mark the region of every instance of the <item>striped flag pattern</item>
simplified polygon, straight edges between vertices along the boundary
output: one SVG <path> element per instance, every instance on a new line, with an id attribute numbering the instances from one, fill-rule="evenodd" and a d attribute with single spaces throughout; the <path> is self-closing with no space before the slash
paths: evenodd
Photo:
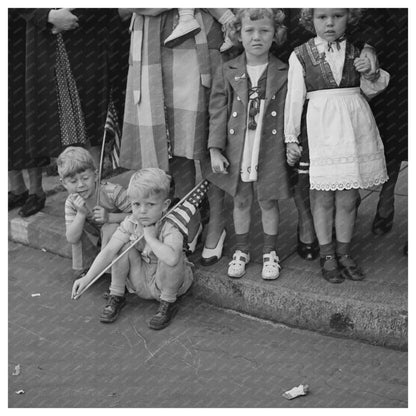
<path id="1" fill-rule="evenodd" d="M 184 201 L 174 208 L 166 215 L 165 219 L 175 225 L 186 238 L 188 237 L 188 224 L 191 218 L 196 212 L 201 203 L 204 198 L 209 187 L 209 182 L 204 179 L 195 189 Z"/>
<path id="2" fill-rule="evenodd" d="M 112 99 L 111 98 L 108 107 L 107 116 L 105 124 L 105 128 L 106 132 L 111 132 L 112 136 L 113 136 L 110 154 L 109 154 L 113 169 L 116 169 L 120 165 L 119 161 L 120 157 L 120 141 L 121 135 L 120 126 L 119 126 L 117 113 Z"/>

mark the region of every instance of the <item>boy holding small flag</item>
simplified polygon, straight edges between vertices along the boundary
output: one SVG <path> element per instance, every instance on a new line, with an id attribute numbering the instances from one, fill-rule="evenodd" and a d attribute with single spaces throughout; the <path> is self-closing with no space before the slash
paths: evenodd
<path id="1" fill-rule="evenodd" d="M 193 279 L 192 265 L 187 259 L 183 249 L 184 236 L 175 223 L 177 219 L 171 220 L 169 215 L 165 217 L 171 202 L 169 198 L 171 178 L 162 170 L 157 168 L 146 168 L 138 171 L 131 177 L 127 192 L 132 205 L 132 214 L 123 221 L 106 246 L 96 258 L 89 271 L 84 277 L 74 282 L 72 293 L 72 298 L 77 298 L 103 269 L 107 267 L 120 251 L 137 241 L 133 248 L 113 264 L 109 299 L 100 317 L 100 321 L 104 323 L 114 322 L 127 302 L 124 295 L 125 289 L 145 299 L 154 299 L 159 301 L 159 308 L 157 312 L 150 320 L 148 324 L 151 329 L 159 330 L 167 327 L 178 310 L 177 297 L 185 294 L 192 285 Z M 190 215 L 196 211 L 195 206 Z"/>

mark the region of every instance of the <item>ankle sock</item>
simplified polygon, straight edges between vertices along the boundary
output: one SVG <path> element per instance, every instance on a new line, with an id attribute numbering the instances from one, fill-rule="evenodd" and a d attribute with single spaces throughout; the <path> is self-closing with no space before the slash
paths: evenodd
<path id="1" fill-rule="evenodd" d="M 320 249 L 320 257 L 323 258 L 329 255 L 334 255 L 335 253 L 333 242 L 329 242 L 331 243 L 319 245 Z"/>
<path id="2" fill-rule="evenodd" d="M 20 196 L 24 194 L 29 191 L 26 188 L 23 188 L 19 189 L 10 191 L 16 196 Z"/>
<path id="3" fill-rule="evenodd" d="M 338 256 L 342 256 L 350 253 L 350 242 L 347 243 L 341 242 L 340 243 L 337 239 L 336 244 L 336 253 Z"/>
<path id="4" fill-rule="evenodd" d="M 273 235 L 268 234 L 264 233 L 263 236 L 264 241 L 263 246 L 263 254 L 267 254 L 271 252 L 272 251 L 276 251 L 276 244 L 277 234 Z"/>
<path id="5" fill-rule="evenodd" d="M 115 283 L 111 282 L 109 290 L 110 290 L 110 295 L 119 296 L 124 296 L 125 292 L 125 287 L 124 283 L 123 285 L 113 284 Z"/>
<path id="6" fill-rule="evenodd" d="M 247 254 L 249 253 L 249 233 L 245 233 L 243 234 L 235 234 L 235 250 L 239 250 Z"/>

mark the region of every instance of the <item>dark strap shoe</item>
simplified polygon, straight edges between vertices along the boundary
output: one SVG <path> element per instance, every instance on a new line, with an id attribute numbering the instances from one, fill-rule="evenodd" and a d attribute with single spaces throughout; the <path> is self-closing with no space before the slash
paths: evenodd
<path id="1" fill-rule="evenodd" d="M 157 312 L 150 320 L 148 324 L 149 328 L 156 330 L 160 330 L 168 326 L 175 315 L 176 315 L 178 308 L 177 302 L 170 303 L 166 301 L 160 300 L 159 307 Z"/>
<path id="2" fill-rule="evenodd" d="M 320 258 L 320 262 L 322 274 L 325 280 L 331 283 L 342 283 L 345 279 L 341 274 L 339 269 L 337 260 L 335 255 L 329 255 Z"/>
<path id="3" fill-rule="evenodd" d="M 351 257 L 350 255 L 346 254 L 338 257 L 338 262 L 341 274 L 344 278 L 355 281 L 359 281 L 364 279 L 365 275 L 356 263 Z"/>
<path id="4" fill-rule="evenodd" d="M 33 215 L 41 210 L 45 207 L 46 196 L 41 197 L 35 194 L 30 194 L 22 207 L 19 211 L 18 214 L 23 217 L 27 217 Z"/>
<path id="5" fill-rule="evenodd" d="M 300 236 L 299 230 L 299 226 L 298 225 L 297 232 L 297 252 L 300 257 L 306 260 L 312 261 L 313 260 L 317 258 L 319 254 L 319 243 L 317 239 L 315 237 L 315 240 L 311 243 L 305 243 L 301 241 Z"/>
<path id="6" fill-rule="evenodd" d="M 100 316 L 100 321 L 104 323 L 110 323 L 115 321 L 118 317 L 122 308 L 126 305 L 126 300 L 124 296 L 109 295 L 107 303 Z"/>
<path id="7" fill-rule="evenodd" d="M 17 194 L 9 190 L 8 195 L 8 210 L 11 210 L 18 207 L 23 206 L 28 198 L 29 194 L 28 191 L 22 192 L 24 193 Z"/>
<path id="8" fill-rule="evenodd" d="M 311 261 L 317 258 L 319 254 L 319 244 L 317 240 L 316 240 L 312 243 L 304 243 L 300 240 L 298 235 L 297 251 L 300 257 L 301 257 L 306 260 L 310 260 Z"/>

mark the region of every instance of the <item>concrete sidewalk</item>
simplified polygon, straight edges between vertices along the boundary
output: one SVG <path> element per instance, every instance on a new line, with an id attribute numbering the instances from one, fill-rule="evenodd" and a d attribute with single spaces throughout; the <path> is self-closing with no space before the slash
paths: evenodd
<path id="1" fill-rule="evenodd" d="M 261 235 L 259 222 L 252 225 L 252 262 L 248 267 L 246 275 L 241 279 L 235 280 L 229 279 L 226 274 L 229 257 L 232 253 L 233 235 L 232 226 L 227 230 L 228 234 L 225 255 L 218 264 L 210 267 L 199 267 L 201 244 L 191 259 L 196 265 L 194 295 L 213 304 L 291 326 L 313 330 L 333 335 L 359 339 L 379 345 L 406 350 L 408 330 L 408 259 L 403 254 L 403 248 L 407 241 L 408 230 L 407 185 L 408 164 L 403 164 L 396 190 L 394 226 L 391 232 L 381 237 L 373 236 L 370 230 L 378 199 L 378 190 L 362 192 L 362 197 L 353 244 L 353 254 L 366 273 L 366 279 L 361 282 L 347 281 L 339 285 L 332 285 L 322 279 L 318 260 L 310 262 L 301 259 L 296 252 L 296 233 L 297 215 L 293 200 L 283 201 L 280 205 L 281 223 L 278 244 L 278 254 L 281 260 L 282 270 L 278 281 L 266 282 L 261 279 Z M 9 239 L 36 248 L 70 258 L 71 250 L 65 239 L 65 227 L 63 217 L 65 194 L 56 177 L 45 177 L 45 185 L 48 195 L 45 210 L 33 216 L 25 219 L 19 217 L 16 210 L 9 212 Z M 110 179 L 110 181 L 127 185 L 131 172 L 126 172 Z M 258 216 L 258 208 L 254 208 L 254 217 Z M 227 223 L 232 224 L 231 217 Z"/>
<path id="2" fill-rule="evenodd" d="M 161 332 L 148 329 L 147 322 L 157 309 L 157 301 L 140 299 L 132 294 L 127 295 L 127 304 L 115 323 L 101 324 L 98 318 L 105 304 L 102 294 L 109 286 L 108 276 L 97 282 L 78 301 L 70 300 L 72 283 L 69 259 L 11 242 L 9 246 L 8 306 L 8 409 L 49 408 L 262 408 L 366 408 L 366 415 L 380 408 L 405 408 L 410 406 L 408 398 L 408 353 L 375 346 L 349 339 L 330 337 L 313 332 L 288 327 L 213 306 L 192 296 L 181 299 L 178 313 L 172 323 Z M 309 384 L 310 394 L 291 400 L 283 398 L 282 393 L 300 384 Z"/>

